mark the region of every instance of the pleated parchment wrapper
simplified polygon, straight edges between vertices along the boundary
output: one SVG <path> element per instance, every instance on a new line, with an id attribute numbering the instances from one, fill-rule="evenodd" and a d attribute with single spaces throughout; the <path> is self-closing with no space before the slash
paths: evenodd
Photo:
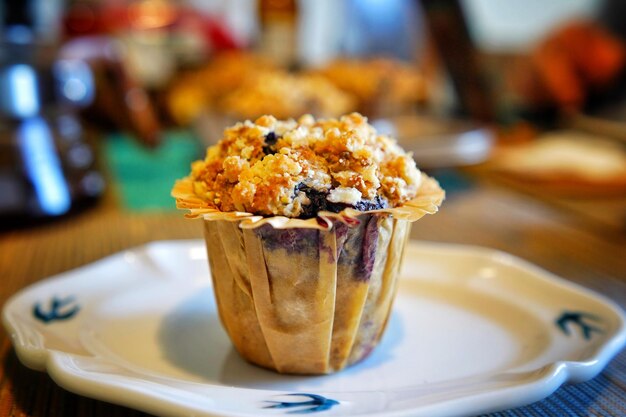
<path id="1" fill-rule="evenodd" d="M 193 185 L 190 179 L 179 180 L 171 193 L 177 199 L 177 207 L 190 210 L 188 217 L 202 217 L 210 267 L 220 319 L 240 355 L 252 363 L 283 373 L 302 374 L 324 374 L 334 372 L 363 359 L 373 350 L 383 334 L 396 290 L 396 282 L 411 224 L 426 214 L 434 214 L 444 199 L 444 193 L 435 180 L 423 176 L 422 185 L 416 198 L 400 207 L 366 212 L 347 209 L 339 213 L 322 212 L 314 219 L 291 219 L 281 216 L 265 217 L 239 212 L 222 212 L 207 207 L 206 203 L 193 193 Z"/>

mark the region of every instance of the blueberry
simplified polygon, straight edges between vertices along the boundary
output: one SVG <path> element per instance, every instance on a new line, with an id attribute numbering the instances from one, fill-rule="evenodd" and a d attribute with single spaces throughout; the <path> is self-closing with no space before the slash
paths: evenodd
<path id="1" fill-rule="evenodd" d="M 272 132 L 267 133 L 265 137 L 265 141 L 268 146 L 272 146 L 275 144 L 279 137 L 277 136 L 275 132 L 271 131 Z"/>
<path id="2" fill-rule="evenodd" d="M 389 207 L 388 206 L 388 201 L 383 197 L 377 196 L 372 200 L 361 200 L 354 205 L 354 209 L 361 211 L 377 210 Z"/>
<path id="3" fill-rule="evenodd" d="M 263 150 L 266 155 L 274 154 L 276 152 L 273 148 L 277 141 L 280 137 L 276 135 L 276 133 L 272 131 L 265 135 L 265 145 L 263 146 Z"/>
<path id="4" fill-rule="evenodd" d="M 303 183 L 299 183 L 294 188 L 294 196 L 300 191 L 304 192 L 307 197 L 311 202 L 303 207 L 303 211 L 299 218 L 311 218 L 316 216 L 319 211 L 328 211 L 337 213 L 349 207 L 359 211 L 365 211 L 381 209 L 388 207 L 388 202 L 384 197 L 377 196 L 372 200 L 362 200 L 353 205 L 342 203 L 335 203 L 327 200 L 328 193 L 324 191 L 320 191 L 312 188 Z"/>
<path id="5" fill-rule="evenodd" d="M 317 216 L 318 211 L 333 211 L 337 212 L 342 210 L 340 209 L 335 211 L 329 206 L 333 204 L 327 200 L 328 193 L 314 189 L 303 183 L 299 183 L 294 188 L 294 194 L 300 192 L 304 192 L 307 197 L 311 202 L 303 207 L 303 211 L 300 216 L 302 218 L 311 218 Z"/>

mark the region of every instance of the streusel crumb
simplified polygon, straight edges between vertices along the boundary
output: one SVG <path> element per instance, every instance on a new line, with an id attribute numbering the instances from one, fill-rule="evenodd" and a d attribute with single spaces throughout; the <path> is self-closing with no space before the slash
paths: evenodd
<path id="1" fill-rule="evenodd" d="M 421 183 L 421 174 L 411 156 L 398 146 L 394 139 L 377 133 L 358 112 L 336 119 L 315 119 L 307 114 L 296 120 L 280 121 L 271 116 L 262 116 L 254 122 L 246 121 L 225 130 L 223 139 L 216 145 L 208 149 L 206 159 L 193 163 L 191 175 L 196 195 L 221 211 L 242 211 L 266 216 L 279 215 L 294 218 L 311 218 L 321 211 L 339 212 L 348 207 L 363 211 L 399 206 L 415 197 Z"/>

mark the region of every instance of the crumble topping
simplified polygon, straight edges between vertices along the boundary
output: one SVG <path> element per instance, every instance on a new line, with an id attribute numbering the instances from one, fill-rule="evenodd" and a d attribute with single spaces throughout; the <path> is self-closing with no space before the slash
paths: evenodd
<path id="1" fill-rule="evenodd" d="M 411 156 L 398 146 L 394 139 L 377 133 L 364 117 L 356 112 L 337 119 L 315 119 L 308 114 L 296 120 L 279 121 L 274 116 L 262 116 L 253 122 L 245 121 L 225 130 L 223 139 L 216 145 L 208 149 L 205 160 L 193 162 L 191 176 L 195 194 L 210 205 L 222 211 L 241 211 L 268 216 L 280 215 L 292 218 L 314 218 L 320 210 L 338 212 L 348 207 L 363 211 L 399 206 L 416 196 L 421 180 L 421 174 Z"/>

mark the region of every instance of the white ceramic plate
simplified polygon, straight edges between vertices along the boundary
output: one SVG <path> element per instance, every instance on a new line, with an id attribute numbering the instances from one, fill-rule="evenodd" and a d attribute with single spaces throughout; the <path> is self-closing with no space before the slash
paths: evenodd
<path id="1" fill-rule="evenodd" d="M 625 319 L 621 309 L 608 300 L 509 255 L 491 250 L 465 246 L 434 244 L 411 244 L 408 248 L 399 291 L 386 334 L 375 352 L 366 361 L 334 375 L 311 377 L 281 375 L 252 366 L 241 359 L 232 348 L 219 323 L 211 291 L 204 245 L 201 241 L 158 242 L 115 255 L 95 263 L 33 285 L 14 296 L 4 307 L 3 319 L 21 361 L 30 368 L 47 371 L 56 382 L 70 391 L 163 416 L 185 415 L 204 416 L 257 416 L 308 413 L 332 416 L 426 416 L 469 415 L 515 407 L 544 398 L 566 381 L 584 381 L 597 375 L 626 342 Z"/>

